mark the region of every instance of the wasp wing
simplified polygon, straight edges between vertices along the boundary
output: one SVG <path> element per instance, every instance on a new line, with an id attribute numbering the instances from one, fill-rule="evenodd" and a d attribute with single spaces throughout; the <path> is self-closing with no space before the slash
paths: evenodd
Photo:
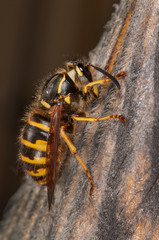
<path id="1" fill-rule="evenodd" d="M 57 105 L 54 105 L 51 115 L 50 124 L 50 129 L 47 144 L 47 148 L 46 167 L 46 172 L 47 184 L 48 198 L 49 210 L 50 208 L 52 203 L 55 185 L 56 179 L 57 158 L 58 156 L 59 137 L 60 133 L 60 121 L 61 117 L 62 105 L 61 105 L 55 104 Z"/>

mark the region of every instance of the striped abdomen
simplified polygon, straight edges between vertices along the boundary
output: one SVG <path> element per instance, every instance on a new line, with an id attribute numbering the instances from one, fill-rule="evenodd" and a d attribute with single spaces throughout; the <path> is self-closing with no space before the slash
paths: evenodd
<path id="1" fill-rule="evenodd" d="M 21 139 L 20 157 L 23 162 L 23 166 L 26 172 L 30 175 L 31 175 L 34 180 L 40 184 L 44 185 L 47 183 L 46 180 L 46 160 L 47 142 L 49 130 L 50 122 L 42 117 L 38 115 L 34 114 L 28 120 L 25 127 L 24 126 L 23 133 Z"/>

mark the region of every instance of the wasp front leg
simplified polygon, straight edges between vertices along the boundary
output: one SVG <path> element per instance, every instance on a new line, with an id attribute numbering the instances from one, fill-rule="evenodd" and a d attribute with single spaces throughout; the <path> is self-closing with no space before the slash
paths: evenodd
<path id="1" fill-rule="evenodd" d="M 113 81 L 118 88 L 120 89 L 120 85 L 118 81 L 117 80 L 118 78 L 126 76 L 126 73 L 125 72 L 121 72 L 114 76 L 112 76 L 112 75 L 108 73 L 103 70 L 102 69 L 103 73 L 102 71 L 103 75 L 105 72 L 106 77 L 102 79 L 97 80 L 89 83 L 85 85 L 84 90 L 85 95 L 87 93 L 89 88 L 94 87 L 96 85 L 100 86 L 102 85 L 106 85 L 108 82 Z M 100 67 L 99 69 L 101 70 Z"/>

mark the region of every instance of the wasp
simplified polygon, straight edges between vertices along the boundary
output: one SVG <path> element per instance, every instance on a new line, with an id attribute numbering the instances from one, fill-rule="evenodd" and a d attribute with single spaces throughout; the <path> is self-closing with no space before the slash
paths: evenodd
<path id="1" fill-rule="evenodd" d="M 98 86 L 106 85 L 109 81 L 113 81 L 117 88 L 120 89 L 120 85 L 117 78 L 126 74 L 122 71 L 114 77 L 104 70 L 91 64 L 86 64 L 81 61 L 67 62 L 64 69 L 60 69 L 42 84 L 37 97 L 30 109 L 27 115 L 25 126 L 23 127 L 20 139 L 20 159 L 23 165 L 24 170 L 28 174 L 39 184 L 47 186 L 49 210 L 52 203 L 56 181 L 58 173 L 58 166 L 60 160 L 58 156 L 61 142 L 60 139 L 64 140 L 71 152 L 76 158 L 83 168 L 87 175 L 90 183 L 90 194 L 92 193 L 93 187 L 93 179 L 88 169 L 78 154 L 76 148 L 71 141 L 69 135 L 74 133 L 74 125 L 75 121 L 97 122 L 113 118 L 119 119 L 123 124 L 125 120 L 122 115 L 111 115 L 100 118 L 90 117 L 86 116 L 86 107 L 89 101 L 99 96 Z M 94 80 L 93 77 L 93 71 L 101 72 L 104 76 L 104 79 Z"/>

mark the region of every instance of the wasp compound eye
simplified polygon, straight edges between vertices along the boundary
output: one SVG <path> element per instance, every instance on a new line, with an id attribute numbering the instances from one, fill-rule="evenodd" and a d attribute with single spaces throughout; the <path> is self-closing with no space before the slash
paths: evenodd
<path id="1" fill-rule="evenodd" d="M 79 70 L 80 70 L 81 73 L 83 73 L 83 75 L 87 78 L 89 82 L 92 82 L 92 75 L 87 66 L 81 63 L 80 63 L 77 65 Z"/>
<path id="2" fill-rule="evenodd" d="M 87 66 L 85 66 L 84 69 L 83 74 L 84 72 L 85 77 L 90 81 L 88 82 L 92 82 L 92 75 Z"/>
<path id="3" fill-rule="evenodd" d="M 83 72 L 84 72 L 84 64 L 80 63 L 77 65 L 80 71 Z"/>

